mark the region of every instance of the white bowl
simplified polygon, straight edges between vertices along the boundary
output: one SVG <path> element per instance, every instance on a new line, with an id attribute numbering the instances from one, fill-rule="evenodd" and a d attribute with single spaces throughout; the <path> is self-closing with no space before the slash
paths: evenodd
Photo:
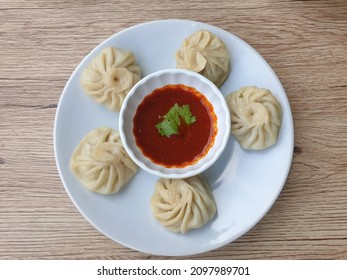
<path id="1" fill-rule="evenodd" d="M 129 155 L 138 166 L 150 173 L 161 177 L 170 178 L 184 178 L 196 175 L 201 173 L 211 166 L 219 157 L 222 153 L 230 136 L 230 113 L 224 97 L 217 87 L 209 80 L 201 75 L 191 71 L 178 69 L 168 69 L 156 72 L 149 75 L 140 80 L 131 90 L 125 99 L 120 112 L 119 123 L 119 128 L 121 139 L 125 148 Z M 137 146 L 133 130 L 133 120 L 138 107 L 146 96 L 156 89 L 169 84 L 182 84 L 194 88 L 205 96 L 211 104 L 217 117 L 217 133 L 212 146 L 208 151 L 206 155 L 193 164 L 181 168 L 175 167 L 171 168 L 160 165 L 153 162 L 142 153 L 141 149 Z"/>

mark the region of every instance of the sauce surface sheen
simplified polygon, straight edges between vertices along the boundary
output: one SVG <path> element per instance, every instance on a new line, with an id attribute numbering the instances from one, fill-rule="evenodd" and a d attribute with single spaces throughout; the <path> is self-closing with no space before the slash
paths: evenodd
<path id="1" fill-rule="evenodd" d="M 212 106 L 205 96 L 195 89 L 181 84 L 167 85 L 161 88 L 157 88 L 153 92 L 146 96 L 142 102 L 138 107 L 133 120 L 133 131 L 137 145 L 142 151 L 145 156 L 155 163 L 169 168 L 176 167 L 181 168 L 195 163 L 206 154 L 213 144 L 217 131 L 217 119 Z M 157 128 L 155 126 L 163 120 L 163 118 L 174 105 L 176 103 L 180 106 L 189 105 L 191 113 L 196 117 L 196 121 L 190 125 L 185 124 L 184 120 L 181 119 L 181 124 L 179 128 L 179 134 L 168 137 L 160 135 Z"/>

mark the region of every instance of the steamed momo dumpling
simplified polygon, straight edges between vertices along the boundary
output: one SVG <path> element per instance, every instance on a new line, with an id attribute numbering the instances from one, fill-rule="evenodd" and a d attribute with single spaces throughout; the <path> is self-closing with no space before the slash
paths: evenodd
<path id="1" fill-rule="evenodd" d="M 231 113 L 231 132 L 242 147 L 242 148 L 247 149 L 258 150 L 268 148 L 276 143 L 282 120 L 282 114 L 281 105 L 269 90 L 252 86 L 250 87 L 244 87 L 228 95 L 226 99 L 228 105 Z"/>
<path id="2" fill-rule="evenodd" d="M 216 205 L 212 193 L 208 184 L 201 176 L 195 176 L 184 179 L 170 179 L 162 178 L 157 181 L 154 192 L 151 198 L 151 206 L 153 215 L 160 223 L 171 231 L 184 233 L 191 229 L 199 228 L 213 218 L 216 212 Z"/>
<path id="3" fill-rule="evenodd" d="M 230 71 L 229 66 L 229 62 L 230 58 L 228 50 L 223 41 L 212 33 L 206 30 L 199 30 L 184 40 L 180 49 L 176 54 L 176 64 L 177 68 L 187 69 L 201 74 L 213 82 L 218 87 L 223 83 L 229 74 Z"/>
<path id="4" fill-rule="evenodd" d="M 118 192 L 133 176 L 137 171 L 138 167 L 129 157 L 124 148 L 120 138 L 119 133 L 109 128 L 103 127 L 92 130 L 86 135 L 77 146 L 71 158 L 70 167 L 73 173 L 83 184 L 87 188 L 91 191 L 103 194 L 110 194 Z"/>
<path id="5" fill-rule="evenodd" d="M 120 111 L 121 107 L 126 96 L 133 86 L 140 80 L 141 68 L 136 63 L 135 55 L 128 50 L 119 49 L 119 48 L 108 47 L 102 50 L 102 52 L 96 57 L 91 62 L 84 70 L 81 77 L 81 84 L 86 94 L 92 97 L 97 102 L 103 104 L 111 111 Z"/>

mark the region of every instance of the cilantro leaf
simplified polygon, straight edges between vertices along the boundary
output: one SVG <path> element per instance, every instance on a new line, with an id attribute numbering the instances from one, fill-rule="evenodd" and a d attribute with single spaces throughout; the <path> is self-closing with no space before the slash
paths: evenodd
<path id="1" fill-rule="evenodd" d="M 196 117 L 192 115 L 189 105 L 183 105 L 183 106 L 179 108 L 179 115 L 184 119 L 185 123 L 189 125 L 195 122 L 196 121 Z"/>
<path id="2" fill-rule="evenodd" d="M 180 124 L 180 119 L 178 111 L 178 104 L 176 103 L 169 111 L 164 117 L 164 120 L 160 123 L 156 125 L 156 129 L 157 128 L 159 133 L 163 136 L 167 136 L 168 137 L 174 134 L 178 134 L 178 128 Z"/>
<path id="3" fill-rule="evenodd" d="M 156 127 L 157 128 L 159 133 L 163 136 L 167 136 L 168 137 L 174 134 L 178 134 L 178 127 L 175 123 L 168 120 L 169 119 L 164 119 L 161 123 L 157 124 Z"/>
<path id="4" fill-rule="evenodd" d="M 155 126 L 160 134 L 160 135 L 168 137 L 175 134 L 179 134 L 179 127 L 181 123 L 181 117 L 187 125 L 190 125 L 196 121 L 196 117 L 192 115 L 189 105 L 187 105 L 179 106 L 176 102 L 174 105 L 164 117 L 163 116 L 163 121 L 159 123 Z"/>

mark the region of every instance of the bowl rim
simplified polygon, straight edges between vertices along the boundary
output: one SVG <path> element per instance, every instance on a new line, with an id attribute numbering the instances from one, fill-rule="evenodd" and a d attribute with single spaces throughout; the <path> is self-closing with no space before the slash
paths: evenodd
<path id="1" fill-rule="evenodd" d="M 203 172 L 215 163 L 221 155 L 229 140 L 231 127 L 230 116 L 230 112 L 224 96 L 218 87 L 211 81 L 199 73 L 184 69 L 173 68 L 169 68 L 154 72 L 146 76 L 134 85 L 125 98 L 120 111 L 119 120 L 119 131 L 122 143 L 126 151 L 132 160 L 142 169 L 152 174 L 163 178 L 182 179 L 200 174 Z M 147 165 L 142 159 L 137 157 L 128 143 L 128 137 L 124 130 L 125 121 L 124 120 L 125 111 L 129 108 L 129 102 L 131 98 L 134 98 L 134 94 L 150 80 L 164 76 L 164 75 L 173 76 L 182 75 L 188 77 L 193 77 L 209 87 L 216 96 L 222 110 L 216 112 L 215 101 L 211 102 L 210 98 L 199 90 L 198 91 L 206 97 L 214 108 L 217 120 L 218 131 L 213 144 L 206 154 L 200 160 L 195 163 L 182 168 L 169 168 L 155 163 L 142 154 L 141 149 L 137 147 L 140 153 L 146 161 L 150 163 L 154 168 Z M 168 81 L 161 84 L 155 88 L 163 87 L 169 84 L 185 84 L 184 81 L 175 83 Z M 223 111 L 223 127 L 221 131 L 218 125 L 220 117 L 220 111 Z M 152 89 L 143 95 L 139 104 L 143 101 L 143 98 L 152 92 Z M 210 160 L 206 160 L 212 151 L 215 153 Z M 221 138 L 220 144 L 216 149 L 217 138 Z M 132 119 L 138 106 L 137 105 L 132 115 Z M 187 85 L 190 87 L 196 87 L 193 85 Z M 131 129 L 133 126 L 131 123 Z M 223 129 L 223 135 L 221 135 Z"/>

